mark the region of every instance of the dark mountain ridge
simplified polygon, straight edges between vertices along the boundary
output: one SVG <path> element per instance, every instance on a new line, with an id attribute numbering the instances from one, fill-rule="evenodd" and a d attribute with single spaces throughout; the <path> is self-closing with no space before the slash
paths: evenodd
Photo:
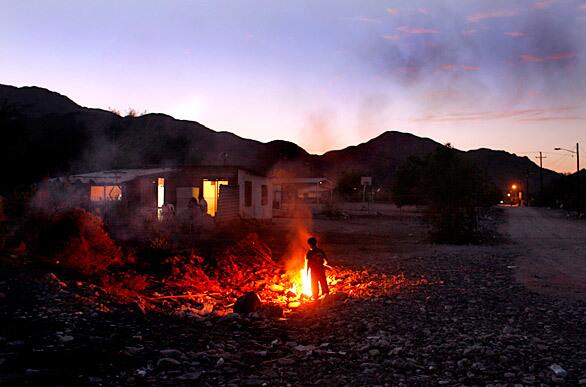
<path id="1" fill-rule="evenodd" d="M 349 173 L 358 173 L 373 176 L 377 186 L 390 186 L 398 168 L 409 156 L 423 156 L 442 145 L 432 140 L 401 132 L 388 131 L 364 143 L 339 150 L 330 151 L 320 156 L 310 154 L 292 142 L 277 140 L 266 143 L 240 137 L 230 132 L 217 132 L 197 122 L 178 120 L 164 114 L 153 113 L 134 117 L 123 117 L 108 111 L 82 107 L 63 95 L 37 87 L 17 87 L 0 85 L 0 126 L 4 140 L 0 160 L 6 171 L 0 190 L 5 191 L 20 184 L 29 184 L 49 176 L 121 168 L 188 165 L 239 165 L 261 173 L 275 175 L 312 176 L 320 175 L 335 179 Z M 461 153 L 464 158 L 475 163 L 503 190 L 513 182 L 526 184 L 528 173 L 530 190 L 538 189 L 539 167 L 526 157 L 521 157 L 502 151 L 479 149 Z M 544 182 L 559 176 L 554 171 L 544 170 Z"/>

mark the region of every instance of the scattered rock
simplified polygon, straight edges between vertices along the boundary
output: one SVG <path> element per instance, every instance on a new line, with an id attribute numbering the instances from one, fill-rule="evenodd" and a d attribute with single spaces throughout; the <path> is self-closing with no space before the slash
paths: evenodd
<path id="1" fill-rule="evenodd" d="M 278 364 L 284 366 L 291 366 L 295 364 L 296 362 L 294 359 L 290 358 L 281 358 L 277 360 L 277 362 Z"/>
<path id="2" fill-rule="evenodd" d="M 549 369 L 553 371 L 555 375 L 562 378 L 567 376 L 567 371 L 557 364 L 553 364 L 551 365 L 550 365 Z"/>
<path id="3" fill-rule="evenodd" d="M 177 379 L 185 381 L 195 381 L 199 380 L 201 376 L 201 372 L 188 372 L 190 373 L 186 373 L 178 377 Z"/>
<path id="4" fill-rule="evenodd" d="M 40 370 L 36 369 L 30 369 L 30 368 L 25 370 L 25 375 L 29 377 L 31 377 L 40 374 Z"/>
<path id="5" fill-rule="evenodd" d="M 284 317 L 284 313 L 283 308 L 277 305 L 263 305 L 260 309 L 259 314 L 261 317 L 266 318 L 280 318 Z"/>
<path id="6" fill-rule="evenodd" d="M 176 349 L 163 349 L 165 350 L 160 350 L 159 353 L 166 358 L 181 359 L 187 358 L 186 357 L 186 356 L 183 352 Z"/>
<path id="7" fill-rule="evenodd" d="M 368 351 L 371 358 L 372 357 L 376 357 L 380 355 L 380 350 L 376 349 L 372 349 Z"/>
<path id="8" fill-rule="evenodd" d="M 260 297 L 254 292 L 249 292 L 238 298 L 234 305 L 233 309 L 235 313 L 244 314 L 253 313 L 259 310 L 262 304 Z"/>
<path id="9" fill-rule="evenodd" d="M 70 342 L 74 340 L 74 337 L 69 335 L 59 335 L 58 338 L 61 343 L 66 343 Z"/>
<path id="10" fill-rule="evenodd" d="M 285 289 L 282 285 L 274 284 L 269 287 L 269 289 L 272 291 L 278 293 L 282 293 L 286 290 Z"/>
<path id="11" fill-rule="evenodd" d="M 172 358 L 162 358 L 158 360 L 157 364 L 157 368 L 162 369 L 173 369 L 178 368 L 181 364 L 179 361 Z"/>

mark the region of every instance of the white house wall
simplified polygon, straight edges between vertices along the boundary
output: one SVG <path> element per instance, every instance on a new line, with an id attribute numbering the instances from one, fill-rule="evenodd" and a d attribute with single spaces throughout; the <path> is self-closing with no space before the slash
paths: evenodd
<path id="1" fill-rule="evenodd" d="M 273 193 L 268 178 L 254 175 L 244 170 L 239 170 L 238 173 L 239 195 L 239 210 L 241 218 L 246 219 L 272 219 L 272 209 Z M 252 184 L 252 201 L 250 207 L 245 206 L 245 182 L 249 180 Z M 262 185 L 267 185 L 267 203 L 262 206 Z"/>

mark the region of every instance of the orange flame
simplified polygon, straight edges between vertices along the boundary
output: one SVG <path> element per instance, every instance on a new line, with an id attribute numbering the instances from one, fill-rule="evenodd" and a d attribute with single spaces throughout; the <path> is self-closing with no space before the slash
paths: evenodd
<path id="1" fill-rule="evenodd" d="M 312 296 L 311 281 L 311 272 L 304 268 L 298 271 L 298 273 L 290 274 L 290 280 L 292 284 L 292 288 L 290 290 L 298 296 L 306 295 L 307 296 Z"/>

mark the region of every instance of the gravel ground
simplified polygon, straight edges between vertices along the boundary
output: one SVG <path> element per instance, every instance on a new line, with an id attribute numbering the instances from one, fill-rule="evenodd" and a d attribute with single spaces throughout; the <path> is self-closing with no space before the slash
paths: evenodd
<path id="1" fill-rule="evenodd" d="M 573 298 L 586 301 L 586 222 L 577 219 L 571 218 L 563 211 L 538 208 L 522 208 L 510 207 L 505 209 L 508 220 L 504 232 L 515 242 L 515 246 L 519 250 L 517 262 L 519 269 L 518 273 L 521 281 L 533 290 L 546 294 L 562 297 Z"/>
<path id="2" fill-rule="evenodd" d="M 178 318 L 152 313 L 144 315 L 138 308 L 95 297 L 90 286 L 76 286 L 75 281 L 57 277 L 40 268 L 4 260 L 0 273 L 0 378 L 4 385 L 32 384 L 53 385 L 357 385 L 577 385 L 586 383 L 586 306 L 581 300 L 557 298 L 532 292 L 515 278 L 516 255 L 510 246 L 433 246 L 425 242 L 425 228 L 416 221 L 389 216 L 345 221 L 317 221 L 311 226 L 321 237 L 336 263 L 358 269 L 364 267 L 375 273 L 403 274 L 408 278 L 426 278 L 428 282 L 398 288 L 396 292 L 366 299 L 338 296 L 301 308 L 287 319 L 266 319 L 232 314 L 198 319 Z"/>

